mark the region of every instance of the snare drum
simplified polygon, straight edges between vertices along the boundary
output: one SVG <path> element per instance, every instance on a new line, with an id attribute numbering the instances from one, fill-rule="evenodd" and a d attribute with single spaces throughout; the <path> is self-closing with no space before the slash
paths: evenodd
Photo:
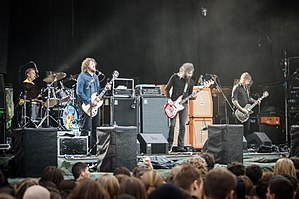
<path id="1" fill-rule="evenodd" d="M 42 111 L 41 104 L 37 102 L 30 102 L 30 109 L 29 116 L 33 123 L 34 122 L 39 122 L 42 116 Z"/>
<path id="2" fill-rule="evenodd" d="M 68 104 L 64 109 L 61 116 L 63 122 L 63 126 L 68 130 L 71 130 L 73 125 L 77 125 L 78 123 L 78 119 L 79 119 L 78 115 L 78 111 L 77 110 L 72 104 Z"/>

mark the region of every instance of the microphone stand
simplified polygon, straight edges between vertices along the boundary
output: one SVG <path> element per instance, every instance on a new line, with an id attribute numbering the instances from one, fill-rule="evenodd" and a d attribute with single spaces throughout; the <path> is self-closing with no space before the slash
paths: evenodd
<path id="1" fill-rule="evenodd" d="M 227 110 L 227 104 L 228 104 L 233 114 L 234 112 L 234 110 L 232 106 L 228 100 L 221 87 L 217 81 L 218 76 L 214 75 L 213 77 L 212 75 L 212 78 L 214 81 L 217 89 L 222 95 L 224 99 L 224 103 L 225 115 L 225 123 L 228 124 L 229 124 L 229 120 Z"/>

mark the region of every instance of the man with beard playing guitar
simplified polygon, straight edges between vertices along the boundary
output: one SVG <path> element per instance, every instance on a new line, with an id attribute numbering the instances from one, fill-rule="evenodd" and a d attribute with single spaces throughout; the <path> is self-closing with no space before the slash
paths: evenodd
<path id="1" fill-rule="evenodd" d="M 184 98 L 192 94 L 194 85 L 195 84 L 193 80 L 191 79 L 192 75 L 193 77 L 194 67 L 192 63 L 184 63 L 180 68 L 178 73 L 173 74 L 170 78 L 165 88 L 165 93 L 168 99 L 168 105 L 172 105 L 174 102 L 179 96 L 183 95 L 183 99 Z M 180 152 L 185 152 L 186 150 L 184 147 L 184 142 L 186 123 L 188 115 L 188 101 L 187 101 L 183 104 L 184 108 L 184 109 L 179 112 L 178 111 L 179 119 L 179 127 L 178 142 L 178 146 L 177 151 Z M 169 132 L 168 136 L 169 150 L 171 152 L 172 148 L 174 137 L 174 130 L 176 123 L 176 117 L 170 119 Z M 172 87 L 172 93 L 170 96 L 170 90 Z M 196 97 L 195 95 L 195 97 L 190 99 L 195 99 Z"/>

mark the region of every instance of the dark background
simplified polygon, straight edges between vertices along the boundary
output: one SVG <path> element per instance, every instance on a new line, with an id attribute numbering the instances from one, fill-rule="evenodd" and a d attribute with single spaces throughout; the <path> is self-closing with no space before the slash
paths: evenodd
<path id="1" fill-rule="evenodd" d="M 30 61 L 35 61 L 40 72 L 40 77 L 36 82 L 41 87 L 47 86 L 42 81 L 48 71 L 66 72 L 68 76 L 79 73 L 82 60 L 86 57 L 94 57 L 98 63 L 98 69 L 109 77 L 113 70 L 119 70 L 120 77 L 134 78 L 137 83 L 146 83 L 165 84 L 172 73 L 177 72 L 179 67 L 185 62 L 192 62 L 196 68 L 194 78 L 196 82 L 200 74 L 211 73 L 217 74 L 223 86 L 231 87 L 235 78 L 239 78 L 242 72 L 247 71 L 253 76 L 254 84 L 253 91 L 259 93 L 266 89 L 270 92 L 269 103 L 283 110 L 283 70 L 282 59 L 292 57 L 299 56 L 299 22 L 298 5 L 297 0 L 147 0 L 19 0 L 1 0 L 0 5 L 0 58 L 1 72 L 7 73 L 6 82 L 12 83 L 17 97 L 20 82 L 24 79 L 23 72 L 19 68 Z M 293 73 L 298 66 L 291 63 L 289 73 Z M 203 15 L 202 8 L 207 8 L 207 16 Z"/>

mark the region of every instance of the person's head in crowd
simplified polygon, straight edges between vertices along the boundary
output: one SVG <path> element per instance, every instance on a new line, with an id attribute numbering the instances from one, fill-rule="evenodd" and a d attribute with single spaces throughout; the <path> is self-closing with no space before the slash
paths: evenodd
<path id="1" fill-rule="evenodd" d="M 120 184 L 119 193 L 117 194 L 129 194 L 133 196 L 138 199 L 145 199 L 147 198 L 147 194 L 146 191 L 145 186 L 139 178 L 134 177 L 130 177 L 126 179 Z"/>
<path id="2" fill-rule="evenodd" d="M 286 174 L 282 174 L 281 176 L 282 176 L 289 180 L 292 184 L 294 188 L 295 193 L 297 190 L 298 184 L 298 180 L 295 178 Z"/>
<path id="3" fill-rule="evenodd" d="M 130 178 L 130 177 L 124 174 L 117 174 L 119 175 L 115 175 L 116 179 L 117 179 L 119 184 L 120 184 L 127 179 Z"/>
<path id="4" fill-rule="evenodd" d="M 46 167 L 39 181 L 40 182 L 50 181 L 54 183 L 56 186 L 57 188 L 61 182 L 62 181 L 64 180 L 64 176 L 62 171 L 56 167 L 54 166 L 50 166 Z"/>
<path id="5" fill-rule="evenodd" d="M 183 165 L 178 165 L 174 167 L 170 170 L 168 177 L 167 175 L 166 180 L 166 182 L 169 183 L 173 183 L 175 178 L 175 177 L 180 170 L 181 170 L 182 166 Z"/>
<path id="6" fill-rule="evenodd" d="M 194 156 L 187 158 L 185 161 L 186 164 L 196 167 L 200 172 L 200 176 L 204 179 L 206 174 L 207 174 L 208 171 L 207 166 L 205 159 L 199 156 Z"/>
<path id="7" fill-rule="evenodd" d="M 151 169 L 144 165 L 139 165 L 135 167 L 132 172 L 132 176 L 137 177 L 135 178 L 140 178 L 145 172 L 151 170 Z"/>
<path id="8" fill-rule="evenodd" d="M 146 172 L 140 178 L 143 183 L 145 186 L 147 194 L 149 194 L 159 186 L 164 183 L 164 180 L 160 173 L 155 170 L 151 170 Z"/>
<path id="9" fill-rule="evenodd" d="M 91 179 L 87 178 L 80 180 L 75 188 L 72 193 L 69 194 L 68 199 L 90 199 L 94 198 L 99 199 L 110 199 L 109 195 L 105 189 L 97 182 Z"/>
<path id="10" fill-rule="evenodd" d="M 263 174 L 262 168 L 259 166 L 255 164 L 253 164 L 251 165 L 246 167 L 246 177 L 247 175 L 255 186 L 261 178 Z"/>
<path id="11" fill-rule="evenodd" d="M 274 177 L 274 173 L 270 171 L 265 171 L 267 172 L 263 172 L 262 177 L 260 180 L 263 179 L 261 180 L 265 180 L 268 181 L 273 175 Z"/>
<path id="12" fill-rule="evenodd" d="M 268 186 L 269 185 L 269 181 L 271 177 L 268 178 L 268 177 L 264 178 L 261 178 L 258 183 L 255 187 L 256 187 L 256 194 L 259 198 L 260 199 L 266 199 L 266 195 Z"/>
<path id="13" fill-rule="evenodd" d="M 59 191 L 57 187 L 53 182 L 49 181 L 43 181 L 45 182 L 41 182 L 38 184 L 46 188 L 50 193 L 51 199 L 57 199 L 61 198 Z"/>
<path id="14" fill-rule="evenodd" d="M 17 196 L 16 198 L 18 199 L 22 199 L 27 188 L 28 188 L 34 185 L 38 185 L 38 181 L 35 179 L 31 178 L 27 178 L 23 180 L 18 184 L 18 185 L 14 187 L 15 191 L 15 192 Z"/>
<path id="15" fill-rule="evenodd" d="M 50 193 L 45 187 L 38 185 L 33 185 L 26 189 L 25 193 L 24 194 L 23 199 L 50 199 Z"/>
<path id="16" fill-rule="evenodd" d="M 101 176 L 96 180 L 96 181 L 101 184 L 103 188 L 107 191 L 110 196 L 111 199 L 113 199 L 118 193 L 119 187 L 119 183 L 117 179 L 114 175 L 110 174 L 105 174 Z"/>
<path id="17" fill-rule="evenodd" d="M 0 194 L 6 194 L 16 197 L 16 194 L 13 188 L 14 187 L 6 186 L 1 187 L 0 185 Z"/>
<path id="18" fill-rule="evenodd" d="M 184 191 L 185 190 L 180 189 L 180 188 L 173 184 L 164 184 L 158 187 L 149 195 L 148 199 L 187 199 L 183 196 L 185 196 Z"/>
<path id="19" fill-rule="evenodd" d="M 216 168 L 208 172 L 204 181 L 203 186 L 203 193 L 205 198 L 208 199 L 224 199 L 222 198 L 229 199 L 233 199 L 235 195 L 235 190 L 237 185 L 237 181 L 236 176 L 226 169 L 222 168 Z"/>
<path id="20" fill-rule="evenodd" d="M 247 197 L 245 198 L 248 199 L 260 199 L 260 198 L 257 193 L 256 190 L 256 186 L 254 186 L 249 192 Z"/>
<path id="21" fill-rule="evenodd" d="M 0 199 L 15 199 L 15 197 L 9 194 L 5 193 L 0 193 Z"/>
<path id="22" fill-rule="evenodd" d="M 177 174 L 174 179 L 174 184 L 188 192 L 189 192 L 189 194 L 198 198 L 201 198 L 202 196 L 202 177 L 201 177 L 199 169 L 196 168 L 196 167 L 189 165 L 183 165 L 180 170 Z"/>
<path id="23" fill-rule="evenodd" d="M 267 199 L 293 199 L 294 193 L 294 188 L 292 184 L 289 180 L 282 176 L 278 175 L 273 177 L 269 180 L 269 184 L 267 190 L 267 195 L 266 193 Z"/>
<path id="24" fill-rule="evenodd" d="M 78 181 L 83 179 L 91 177 L 90 176 L 90 174 L 88 164 L 81 162 L 76 162 L 72 167 L 72 173 L 75 180 Z"/>
<path id="25" fill-rule="evenodd" d="M 296 170 L 293 162 L 288 158 L 282 158 L 278 160 L 277 160 L 274 166 L 274 171 L 273 169 L 274 175 L 277 175 L 286 174 L 295 178 L 297 178 L 296 174 Z"/>
<path id="26" fill-rule="evenodd" d="M 114 198 L 117 199 L 137 199 L 133 196 L 128 194 L 121 194 L 119 195 L 118 195 Z"/>
<path id="27" fill-rule="evenodd" d="M 249 195 L 250 190 L 253 188 L 253 184 L 252 182 L 247 176 L 243 175 L 244 176 L 239 176 L 237 177 L 237 181 L 236 194 L 238 199 L 242 199 Z"/>
<path id="28" fill-rule="evenodd" d="M 114 176 L 119 174 L 123 174 L 129 176 L 131 176 L 131 174 L 128 168 L 126 167 L 118 167 L 114 170 L 113 174 Z"/>
<path id="29" fill-rule="evenodd" d="M 215 159 L 213 155 L 213 154 L 206 152 L 199 154 L 201 157 L 205 159 L 207 166 L 208 171 L 214 168 L 215 163 Z"/>
<path id="30" fill-rule="evenodd" d="M 242 163 L 238 162 L 233 162 L 227 165 L 227 169 L 233 173 L 234 175 L 238 176 L 245 175 L 245 167 Z"/>
<path id="31" fill-rule="evenodd" d="M 295 156 L 291 157 L 290 156 L 290 161 L 291 159 L 294 165 L 295 166 L 297 179 L 299 179 L 299 157 Z"/>
<path id="32" fill-rule="evenodd" d="M 66 199 L 69 194 L 73 191 L 77 184 L 75 180 L 63 180 L 60 184 L 58 188 L 59 191 L 62 198 L 65 199 Z"/>

